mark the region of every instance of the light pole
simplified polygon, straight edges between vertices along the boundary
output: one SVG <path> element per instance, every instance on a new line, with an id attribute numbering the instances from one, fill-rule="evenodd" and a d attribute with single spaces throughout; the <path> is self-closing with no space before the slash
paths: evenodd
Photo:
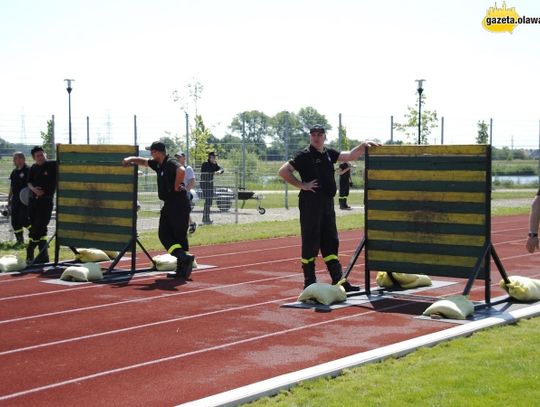
<path id="1" fill-rule="evenodd" d="M 72 79 L 65 79 L 67 92 L 68 92 L 68 106 L 69 126 L 69 144 L 72 144 L 72 134 L 71 115 L 71 97 L 70 97 L 72 89 L 71 83 L 76 80 Z"/>
<path id="2" fill-rule="evenodd" d="M 419 97 L 418 118 L 418 143 L 420 146 L 421 142 L 421 98 L 423 90 L 422 86 L 425 79 L 420 79 L 415 81 L 418 83 L 417 90 Z"/>

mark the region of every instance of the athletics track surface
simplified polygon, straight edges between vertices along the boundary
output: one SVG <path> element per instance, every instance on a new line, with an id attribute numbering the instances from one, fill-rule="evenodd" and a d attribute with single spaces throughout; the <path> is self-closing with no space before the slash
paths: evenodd
<path id="1" fill-rule="evenodd" d="M 96 406 L 177 405 L 287 373 L 423 335 L 448 329 L 449 324 L 440 321 L 416 318 L 429 304 L 417 299 L 391 298 L 325 313 L 279 307 L 296 300 L 303 280 L 299 265 L 299 237 L 290 237 L 192 248 L 199 264 L 216 267 L 193 271 L 192 280 L 183 285 L 160 274 L 136 274 L 133 278 L 104 284 L 80 283 L 61 286 L 56 272 L 0 275 L 0 406 L 61 405 Z M 539 255 L 526 253 L 524 246 L 528 223 L 526 215 L 492 218 L 492 240 L 508 274 L 540 278 Z M 340 259 L 345 266 L 363 236 L 363 231 L 341 232 Z M 443 296 L 462 293 L 466 281 L 461 279 L 446 287 L 424 291 L 420 295 Z M 363 283 L 363 263 L 361 255 L 351 275 L 353 283 Z M 498 287 L 499 272 L 492 266 L 492 299 L 504 294 Z M 483 281 L 478 281 L 471 292 L 472 300 L 484 300 Z M 318 259 L 319 281 L 327 282 L 329 278 Z M 138 267 L 148 266 L 148 260 L 138 254 Z M 129 259 L 123 265 L 129 267 Z"/>

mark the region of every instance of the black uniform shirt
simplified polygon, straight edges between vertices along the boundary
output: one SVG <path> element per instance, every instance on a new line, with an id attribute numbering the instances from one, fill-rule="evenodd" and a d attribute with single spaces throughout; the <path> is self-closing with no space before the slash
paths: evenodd
<path id="1" fill-rule="evenodd" d="M 289 162 L 300 175 L 302 182 L 309 182 L 315 179 L 318 180 L 319 187 L 315 189 L 317 194 L 323 194 L 329 197 L 333 197 L 336 192 L 336 184 L 334 176 L 334 163 L 336 163 L 340 153 L 333 149 L 325 147 L 322 153 L 318 151 L 310 145 L 297 153 Z M 307 192 L 302 190 L 300 193 Z M 313 193 L 308 191 L 307 193 Z"/>
<path id="2" fill-rule="evenodd" d="M 171 158 L 167 155 L 161 165 L 157 160 L 151 159 L 148 162 L 149 167 L 153 169 L 157 173 L 158 195 L 159 199 L 165 201 L 174 198 L 175 194 L 178 193 L 175 189 L 175 182 L 177 169 L 180 167 L 180 163 L 176 160 Z"/>
<path id="3" fill-rule="evenodd" d="M 215 163 L 211 163 L 210 161 L 207 161 L 202 164 L 201 169 L 201 178 L 200 183 L 201 189 L 205 190 L 213 190 L 213 183 L 214 173 L 223 169 L 219 165 Z"/>
<path id="4" fill-rule="evenodd" d="M 57 173 L 57 162 L 47 160 L 42 165 L 34 164 L 30 168 L 28 178 L 28 183 L 30 183 L 35 187 L 41 187 L 44 192 L 44 196 L 53 196 L 55 192 L 56 187 Z"/>
<path id="5" fill-rule="evenodd" d="M 19 196 L 20 192 L 23 188 L 27 187 L 28 177 L 30 167 L 24 163 L 24 166 L 20 169 L 15 168 L 10 175 L 10 184 L 12 193 L 12 197 L 13 201 L 19 201 Z"/>

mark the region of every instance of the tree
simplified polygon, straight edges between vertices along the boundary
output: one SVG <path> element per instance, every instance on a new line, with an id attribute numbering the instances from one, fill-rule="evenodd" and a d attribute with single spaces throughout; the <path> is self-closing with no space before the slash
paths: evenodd
<path id="1" fill-rule="evenodd" d="M 175 154 L 180 147 L 178 138 L 174 137 L 167 136 L 163 136 L 158 140 L 164 144 L 169 155 L 171 155 Z"/>
<path id="2" fill-rule="evenodd" d="M 213 144 L 209 143 L 209 140 L 212 136 L 209 129 L 205 126 L 201 115 L 195 115 L 195 128 L 191 131 L 192 139 L 194 146 L 191 150 L 192 163 L 198 164 L 203 162 L 207 160 L 208 156 L 208 152 L 216 150 Z"/>
<path id="3" fill-rule="evenodd" d="M 417 96 L 416 106 L 408 106 L 407 108 L 408 112 L 404 116 L 404 123 L 394 123 L 394 129 L 404 133 L 409 141 L 417 140 L 418 136 L 418 112 L 417 108 L 418 104 L 418 98 Z M 421 137 L 420 144 L 427 144 L 429 135 L 431 134 L 431 129 L 438 126 L 438 119 L 437 112 L 423 109 L 421 119 Z M 422 94 L 422 105 L 425 106 L 426 102 L 426 98 L 424 94 Z"/>
<path id="4" fill-rule="evenodd" d="M 479 144 L 488 144 L 488 126 L 483 120 L 477 122 L 478 131 L 476 139 L 476 143 Z"/>
<path id="5" fill-rule="evenodd" d="M 266 155 L 266 147 L 265 138 L 270 137 L 270 117 L 264 113 L 256 110 L 252 111 L 247 111 L 237 114 L 233 119 L 229 127 L 231 131 L 241 135 L 245 134 L 245 142 L 250 146 L 249 151 L 255 151 L 260 156 Z"/>
<path id="6" fill-rule="evenodd" d="M 42 145 L 45 152 L 50 159 L 54 159 L 55 157 L 54 128 L 54 124 L 52 119 L 47 121 L 47 132 L 41 131 Z"/>

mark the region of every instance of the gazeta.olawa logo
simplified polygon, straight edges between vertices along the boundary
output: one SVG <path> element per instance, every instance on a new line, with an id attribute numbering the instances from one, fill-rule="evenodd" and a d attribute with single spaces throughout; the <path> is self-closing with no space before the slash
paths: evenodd
<path id="1" fill-rule="evenodd" d="M 515 7 L 508 8 L 503 0 L 502 8 L 498 8 L 496 2 L 494 7 L 489 7 L 486 12 L 486 14 L 482 21 L 483 27 L 490 32 L 499 33 L 505 32 L 512 33 L 517 25 L 528 24 L 540 24 L 540 17 L 531 17 L 521 16 L 516 12 Z"/>

